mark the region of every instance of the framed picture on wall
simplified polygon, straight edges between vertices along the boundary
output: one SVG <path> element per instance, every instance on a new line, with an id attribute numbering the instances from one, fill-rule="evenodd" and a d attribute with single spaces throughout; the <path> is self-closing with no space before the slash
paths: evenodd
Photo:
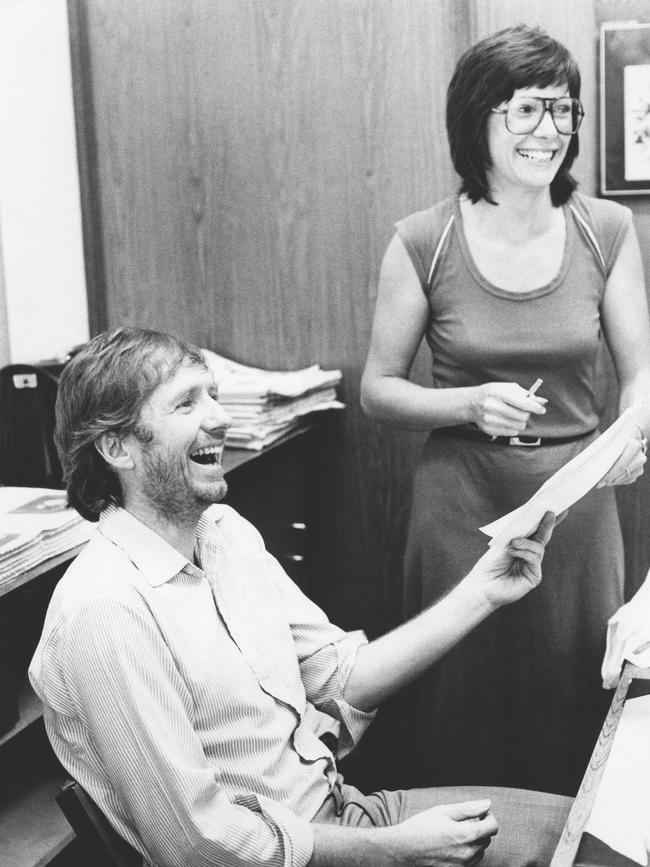
<path id="1" fill-rule="evenodd" d="M 607 22 L 601 25 L 600 42 L 600 182 L 602 194 L 612 196 L 635 195 L 650 195 L 650 23 L 622 22 Z"/>

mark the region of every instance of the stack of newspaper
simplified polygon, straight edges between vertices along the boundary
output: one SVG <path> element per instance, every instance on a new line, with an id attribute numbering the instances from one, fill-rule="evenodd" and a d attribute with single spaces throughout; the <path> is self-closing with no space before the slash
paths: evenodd
<path id="1" fill-rule="evenodd" d="M 341 409 L 344 405 L 336 398 L 336 387 L 341 381 L 341 370 L 323 370 L 317 365 L 289 372 L 268 371 L 243 365 L 208 350 L 203 350 L 218 385 L 219 402 L 234 420 L 227 434 L 227 445 L 232 447 L 259 450 L 296 428 L 308 413 L 330 409 Z"/>
<path id="2" fill-rule="evenodd" d="M 10 584 L 16 576 L 55 556 L 73 549 L 89 539 L 97 525 L 83 519 L 74 509 L 66 508 L 66 495 L 64 491 L 52 489 L 21 487 L 0 487 L 0 589 Z"/>

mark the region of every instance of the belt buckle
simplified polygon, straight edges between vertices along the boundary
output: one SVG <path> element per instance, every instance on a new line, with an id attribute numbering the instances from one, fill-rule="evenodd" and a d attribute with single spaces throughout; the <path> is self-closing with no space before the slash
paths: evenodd
<path id="1" fill-rule="evenodd" d="M 537 436 L 537 439 L 528 442 L 520 440 L 519 436 L 513 436 L 515 437 L 510 437 L 508 442 L 510 446 L 535 447 L 541 446 L 541 438 Z"/>

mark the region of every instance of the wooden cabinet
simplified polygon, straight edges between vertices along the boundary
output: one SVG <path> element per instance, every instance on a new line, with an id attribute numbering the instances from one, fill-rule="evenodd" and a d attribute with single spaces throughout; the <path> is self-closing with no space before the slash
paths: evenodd
<path id="1" fill-rule="evenodd" d="M 314 459 L 316 431 L 312 429 L 292 435 L 277 446 L 273 446 L 261 453 L 232 449 L 224 460 L 229 489 L 224 502 L 230 505 L 255 526 L 261 534 L 269 551 L 276 556 L 290 576 L 309 593 L 309 562 L 312 534 L 307 519 L 312 488 L 310 482 L 310 464 Z"/>
<path id="2" fill-rule="evenodd" d="M 14 725 L 0 736 L 0 862 L 3 867 L 41 867 L 47 865 L 66 867 L 83 863 L 75 851 L 73 832 L 54 801 L 54 796 L 67 776 L 50 749 L 44 729 L 40 704 L 28 682 L 27 669 L 39 637 L 48 603 L 55 586 L 71 560 L 79 552 L 78 548 L 26 572 L 8 589 L 0 589 L 0 619 L 2 627 L 2 658 L 11 657 L 11 666 L 7 666 L 18 687 L 18 718 Z M 309 528 L 306 517 L 310 492 L 308 464 L 313 461 L 314 430 L 302 430 L 261 452 L 226 450 L 224 464 L 230 489 L 226 501 L 252 521 L 262 534 L 269 550 L 277 557 L 296 581 L 307 589 L 309 582 Z M 8 713 L 12 690 L 8 688 L 0 692 L 1 710 Z"/>

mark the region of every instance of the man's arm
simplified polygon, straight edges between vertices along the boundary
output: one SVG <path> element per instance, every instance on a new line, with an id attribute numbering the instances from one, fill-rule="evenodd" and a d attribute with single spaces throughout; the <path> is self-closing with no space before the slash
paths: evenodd
<path id="1" fill-rule="evenodd" d="M 551 535 L 556 518 L 550 511 L 544 517 L 534 535 L 527 539 L 514 539 L 506 550 L 489 549 L 468 574 L 446 597 L 403 625 L 360 649 L 344 690 L 345 700 L 355 707 L 367 711 L 373 709 L 395 692 L 419 676 L 491 613 L 503 605 L 516 601 L 536 586 L 541 581 L 541 563 L 545 547 Z"/>

